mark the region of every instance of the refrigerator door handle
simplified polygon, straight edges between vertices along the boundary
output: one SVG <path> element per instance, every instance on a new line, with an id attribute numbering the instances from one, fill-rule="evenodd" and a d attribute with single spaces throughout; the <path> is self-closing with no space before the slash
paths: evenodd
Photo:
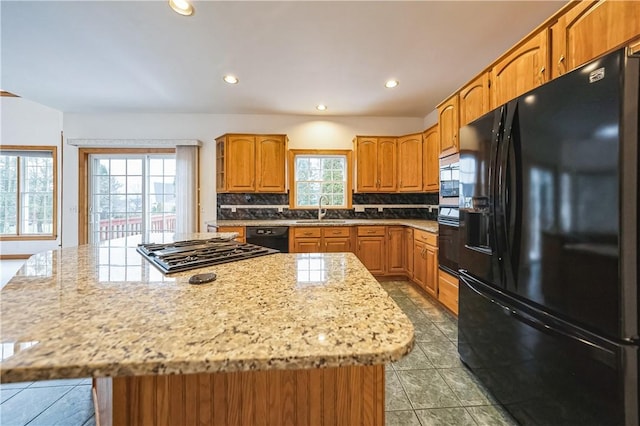
<path id="1" fill-rule="evenodd" d="M 515 140 L 518 136 L 517 131 L 518 105 L 516 101 L 508 104 L 498 168 L 498 197 L 499 213 L 495 220 L 500 224 L 498 236 L 504 248 L 502 252 L 506 288 L 511 286 L 515 291 L 516 284 L 515 277 L 517 269 L 518 254 L 515 252 L 519 244 L 517 240 L 518 236 L 515 231 L 518 220 L 518 195 L 519 177 L 518 162 L 515 150 L 519 141 Z"/>
<path id="2" fill-rule="evenodd" d="M 495 246 L 498 259 L 500 263 L 504 251 L 499 236 L 499 230 L 497 220 L 497 210 L 499 207 L 499 198 L 500 190 L 499 185 L 500 149 L 504 128 L 506 106 L 502 106 L 498 114 L 495 115 L 494 120 L 491 147 L 491 152 L 489 172 L 489 198 L 491 201 L 489 206 L 490 212 L 490 222 L 491 234 L 494 235 L 494 241 L 488 243 Z"/>

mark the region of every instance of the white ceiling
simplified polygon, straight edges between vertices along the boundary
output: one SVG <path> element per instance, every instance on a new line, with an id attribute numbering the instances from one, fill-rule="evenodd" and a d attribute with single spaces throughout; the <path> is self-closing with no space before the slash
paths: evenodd
<path id="1" fill-rule="evenodd" d="M 308 114 L 354 116 L 425 117 L 444 99 L 566 3 L 547 1 L 415 1 L 411 2 L 389 1 L 256 1 L 195 1 L 196 15 L 186 18 L 172 12 L 165 1 L 1 1 L 1 89 L 65 112 L 155 112 L 235 114 Z M 240 77 L 239 85 L 227 85 L 221 77 L 230 72 Z M 385 89 L 384 82 L 393 77 L 401 82 L 396 89 Z M 317 103 L 326 103 L 329 109 L 322 113 L 314 110 Z"/>

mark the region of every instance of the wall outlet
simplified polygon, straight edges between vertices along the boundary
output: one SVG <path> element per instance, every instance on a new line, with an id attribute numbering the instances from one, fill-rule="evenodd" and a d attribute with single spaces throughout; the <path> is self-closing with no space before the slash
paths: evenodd
<path id="1" fill-rule="evenodd" d="M 354 207 L 355 212 L 364 212 L 365 210 L 364 206 L 356 205 Z"/>

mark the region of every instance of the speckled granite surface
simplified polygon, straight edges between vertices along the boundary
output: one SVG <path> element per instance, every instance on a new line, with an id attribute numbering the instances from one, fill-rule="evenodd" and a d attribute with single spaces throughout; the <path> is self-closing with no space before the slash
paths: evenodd
<path id="1" fill-rule="evenodd" d="M 438 233 L 438 225 L 437 221 L 414 219 L 348 219 L 344 220 L 326 219 L 328 220 L 310 222 L 303 220 L 302 221 L 296 220 L 220 220 L 207 222 L 208 225 L 227 226 L 352 226 L 365 225 L 369 226 L 376 225 L 384 225 L 409 226 L 418 229 L 434 233 Z"/>
<path id="2" fill-rule="evenodd" d="M 61 378 L 208 372 L 266 369 L 290 369 L 385 363 L 400 359 L 413 347 L 414 330 L 410 321 L 353 254 L 278 254 L 200 269 L 196 272 L 217 272 L 217 281 L 196 287 L 187 283 L 194 270 L 165 277 L 129 246 L 99 247 L 88 245 L 41 253 L 33 256 L 0 292 L 3 359 L 0 364 L 1 382 L 10 382 Z M 201 238 L 212 234 L 198 234 L 190 237 Z"/>

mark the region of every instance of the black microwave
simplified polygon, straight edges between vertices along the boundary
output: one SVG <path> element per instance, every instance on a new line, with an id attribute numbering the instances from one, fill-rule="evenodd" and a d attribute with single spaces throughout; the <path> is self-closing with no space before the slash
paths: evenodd
<path id="1" fill-rule="evenodd" d="M 459 166 L 459 155 L 455 154 L 450 156 L 440 159 L 439 173 L 440 187 L 440 198 L 457 198 L 459 195 L 459 177 L 460 173 Z M 453 203 L 445 203 L 449 205 Z M 452 204 L 459 204 L 456 202 Z"/>

